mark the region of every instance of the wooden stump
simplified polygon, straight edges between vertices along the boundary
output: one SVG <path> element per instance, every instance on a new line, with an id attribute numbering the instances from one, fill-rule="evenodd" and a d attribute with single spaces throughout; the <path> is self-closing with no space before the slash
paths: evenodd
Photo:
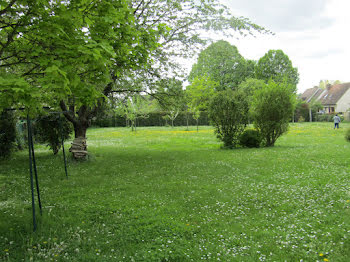
<path id="1" fill-rule="evenodd" d="M 86 139 L 83 137 L 78 137 L 73 140 L 71 148 L 70 147 L 69 151 L 72 152 L 73 156 L 75 159 L 84 160 L 88 154 L 87 150 Z"/>

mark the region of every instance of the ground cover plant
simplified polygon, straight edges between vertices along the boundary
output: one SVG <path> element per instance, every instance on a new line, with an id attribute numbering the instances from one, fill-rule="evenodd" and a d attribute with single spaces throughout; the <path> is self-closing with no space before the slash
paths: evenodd
<path id="1" fill-rule="evenodd" d="M 345 131 L 350 125 L 343 122 L 340 130 L 334 130 L 332 123 L 302 123 L 291 125 L 289 132 L 281 137 L 272 148 L 257 148 L 222 150 L 211 129 L 203 127 L 197 132 L 195 127 L 185 132 L 185 127 L 171 128 L 139 128 L 136 133 L 124 128 L 109 128 L 89 129 L 87 133 L 91 155 L 88 161 L 79 163 L 69 160 L 69 179 L 65 178 L 62 155 L 53 155 L 45 145 L 36 146 L 38 169 L 42 195 L 43 213 L 36 233 L 32 232 L 27 152 L 17 152 L 10 159 L 0 161 L 0 260 L 5 261 L 201 261 L 350 261 L 350 185 L 349 174 L 350 144 L 344 140 Z"/>

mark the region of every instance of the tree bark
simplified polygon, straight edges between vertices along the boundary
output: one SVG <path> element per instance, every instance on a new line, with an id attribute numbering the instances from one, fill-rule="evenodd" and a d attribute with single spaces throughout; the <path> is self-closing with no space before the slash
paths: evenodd
<path id="1" fill-rule="evenodd" d="M 74 132 L 75 138 L 81 137 L 86 138 L 86 132 L 88 127 L 90 126 L 88 122 L 90 122 L 83 119 L 78 119 L 78 121 L 75 121 L 73 124 L 74 128 Z"/>
<path id="2" fill-rule="evenodd" d="M 88 107 L 84 105 L 79 108 L 78 112 L 75 112 L 74 101 L 72 105 L 69 106 L 69 111 L 64 101 L 60 101 L 60 106 L 66 119 L 70 121 L 73 125 L 74 129 L 74 136 L 75 138 L 69 151 L 72 152 L 74 159 L 86 159 L 88 154 L 87 150 L 86 137 L 86 132 L 91 123 L 91 119 L 93 115 L 93 111 Z"/>
<path id="3" fill-rule="evenodd" d="M 313 109 L 309 108 L 309 122 L 312 122 L 312 110 Z"/>

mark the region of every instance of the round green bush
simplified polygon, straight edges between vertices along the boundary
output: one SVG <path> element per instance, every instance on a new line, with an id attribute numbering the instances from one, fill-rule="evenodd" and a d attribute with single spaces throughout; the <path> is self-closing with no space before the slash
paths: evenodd
<path id="1" fill-rule="evenodd" d="M 241 146 L 251 148 L 256 147 L 256 148 L 260 147 L 262 140 L 260 133 L 256 130 L 250 129 L 246 130 L 245 130 L 240 137 L 240 144 Z"/>
<path id="2" fill-rule="evenodd" d="M 211 123 L 214 127 L 214 131 L 218 138 L 224 143 L 223 148 L 235 148 L 239 143 L 239 137 L 244 131 L 248 122 L 248 114 L 249 110 L 248 101 L 246 95 L 243 91 L 234 91 L 229 89 L 227 90 L 218 92 L 214 95 L 210 101 L 208 109 L 209 111 L 209 116 Z"/>

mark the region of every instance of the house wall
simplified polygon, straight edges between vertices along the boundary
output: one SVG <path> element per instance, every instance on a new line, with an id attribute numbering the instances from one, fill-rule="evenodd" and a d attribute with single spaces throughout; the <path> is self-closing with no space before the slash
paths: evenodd
<path id="1" fill-rule="evenodd" d="M 345 93 L 339 100 L 336 106 L 335 111 L 338 112 L 343 112 L 343 113 L 347 111 L 350 107 L 350 89 L 348 89 Z"/>

